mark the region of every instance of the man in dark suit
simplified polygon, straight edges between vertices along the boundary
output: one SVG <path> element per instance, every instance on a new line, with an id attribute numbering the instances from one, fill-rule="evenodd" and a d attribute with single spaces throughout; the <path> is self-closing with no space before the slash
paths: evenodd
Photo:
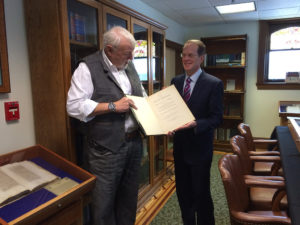
<path id="1" fill-rule="evenodd" d="M 142 139 L 138 131 L 138 125 L 134 119 L 129 107 L 136 108 L 133 101 L 124 95 L 132 95 L 143 96 L 144 92 L 138 75 L 131 61 L 133 57 L 133 51 L 135 47 L 135 40 L 131 33 L 122 27 L 113 27 L 103 35 L 104 49 L 88 56 L 82 59 L 75 71 L 72 77 L 71 86 L 68 93 L 67 110 L 69 115 L 86 123 L 86 145 L 84 163 L 89 171 L 97 177 L 96 186 L 93 191 L 92 202 L 92 219 L 94 225 L 134 225 L 136 216 L 138 187 L 138 176 L 142 151 Z"/>
<path id="2" fill-rule="evenodd" d="M 171 84 L 174 84 L 177 89 L 184 99 L 196 120 L 189 123 L 169 133 L 169 135 L 174 135 L 173 140 L 173 145 L 175 166 L 176 188 L 179 203 L 181 210 L 184 225 L 214 225 L 214 215 L 213 204 L 210 191 L 210 171 L 213 154 L 213 147 L 214 129 L 218 127 L 222 122 L 223 112 L 223 84 L 221 80 L 203 71 L 200 66 L 204 59 L 206 47 L 200 40 L 189 40 L 184 45 L 182 55 L 182 61 L 185 73 L 172 79 Z"/>

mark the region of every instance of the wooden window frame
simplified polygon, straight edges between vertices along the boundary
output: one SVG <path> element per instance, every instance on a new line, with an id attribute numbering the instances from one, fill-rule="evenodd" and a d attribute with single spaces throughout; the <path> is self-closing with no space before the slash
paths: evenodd
<path id="1" fill-rule="evenodd" d="M 299 26 L 300 22 L 300 18 L 295 19 L 273 20 L 265 20 L 259 21 L 259 45 L 258 54 L 257 81 L 257 85 L 256 83 L 258 89 L 267 89 L 290 90 L 296 90 L 300 89 L 300 84 L 297 84 L 274 81 L 269 81 L 268 78 L 267 70 L 269 59 L 270 38 L 271 34 L 275 31 L 274 28 L 278 30 L 291 26 L 294 24 Z"/>
<path id="2" fill-rule="evenodd" d="M 1 68 L 0 66 L 1 74 L 0 78 L 2 81 L 2 85 L 0 85 L 0 93 L 8 93 L 11 91 L 10 88 L 10 79 L 9 75 L 8 58 L 7 47 L 6 34 L 5 23 L 4 4 L 4 0 L 0 0 L 0 54 Z"/>

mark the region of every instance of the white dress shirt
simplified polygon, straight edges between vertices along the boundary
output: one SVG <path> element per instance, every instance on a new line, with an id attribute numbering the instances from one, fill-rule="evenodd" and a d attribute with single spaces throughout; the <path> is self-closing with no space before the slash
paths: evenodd
<path id="1" fill-rule="evenodd" d="M 186 75 L 183 87 L 184 87 L 185 87 L 186 81 L 189 76 L 191 80 L 190 85 L 190 92 L 192 96 L 192 92 L 197 81 L 200 76 L 201 72 L 202 74 L 202 70 L 200 67 L 195 73 L 190 76 Z M 183 89 L 184 92 L 184 88 Z"/>
<path id="2" fill-rule="evenodd" d="M 71 84 L 70 88 L 68 92 L 67 103 L 67 111 L 69 115 L 78 119 L 85 122 L 92 120 L 95 116 L 89 116 L 94 110 L 97 106 L 98 102 L 91 100 L 94 89 L 93 83 L 91 77 L 90 71 L 85 63 L 81 62 L 74 72 L 72 77 Z M 107 57 L 104 51 L 102 51 L 102 55 L 106 64 L 113 75 L 118 82 L 125 95 L 132 95 L 132 90 L 131 85 L 126 73 L 125 70 L 118 70 L 110 61 Z M 127 113 L 125 123 L 125 131 L 130 132 L 137 128 L 137 125 L 131 114 Z M 145 91 L 141 83 L 144 97 L 146 95 Z"/>

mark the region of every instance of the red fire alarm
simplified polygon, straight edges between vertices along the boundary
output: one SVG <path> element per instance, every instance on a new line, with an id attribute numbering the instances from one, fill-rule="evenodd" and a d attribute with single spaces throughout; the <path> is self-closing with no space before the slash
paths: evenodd
<path id="1" fill-rule="evenodd" d="M 5 111 L 6 121 L 18 120 L 20 117 L 19 109 L 19 105 L 18 101 L 13 101 L 15 102 L 6 102 L 4 103 L 5 107 Z"/>

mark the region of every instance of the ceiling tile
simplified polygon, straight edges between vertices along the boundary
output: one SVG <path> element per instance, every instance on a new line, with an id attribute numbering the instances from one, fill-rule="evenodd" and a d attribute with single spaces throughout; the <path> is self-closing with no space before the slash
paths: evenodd
<path id="1" fill-rule="evenodd" d="M 208 0 L 186 0 L 182 1 L 176 0 L 164 0 L 163 2 L 171 8 L 176 10 L 181 9 L 193 9 L 198 8 L 209 7 L 211 6 Z"/>
<path id="2" fill-rule="evenodd" d="M 210 23 L 223 22 L 222 19 L 214 8 L 209 7 L 209 8 L 196 9 L 190 10 L 182 10 L 181 9 L 180 14 L 178 10 L 178 12 L 184 19 L 184 22 L 187 26 L 189 22 L 191 25 L 200 24 L 206 24 Z"/>
<path id="3" fill-rule="evenodd" d="M 244 21 L 264 19 L 277 19 L 284 18 L 299 17 L 300 13 L 300 0 L 253 0 L 256 4 L 257 11 L 255 12 L 221 15 L 217 12 L 214 6 L 234 3 L 240 3 L 252 1 L 252 0 L 140 0 L 147 4 L 160 12 L 168 17 L 181 24 L 187 26 L 192 26 L 209 24 L 214 23 L 225 23 L 229 21 Z"/>
<path id="4" fill-rule="evenodd" d="M 257 2 L 257 6 L 258 10 L 264 10 L 275 9 L 288 8 L 300 6 L 300 1 L 298 0 L 261 0 Z"/>
<path id="5" fill-rule="evenodd" d="M 297 15 L 299 11 L 299 7 L 293 7 L 291 8 L 277 9 L 265 10 L 259 11 L 258 16 L 259 14 L 259 19 L 274 19 L 278 18 L 279 15 L 281 19 L 282 18 L 289 18 L 297 16 Z"/>

